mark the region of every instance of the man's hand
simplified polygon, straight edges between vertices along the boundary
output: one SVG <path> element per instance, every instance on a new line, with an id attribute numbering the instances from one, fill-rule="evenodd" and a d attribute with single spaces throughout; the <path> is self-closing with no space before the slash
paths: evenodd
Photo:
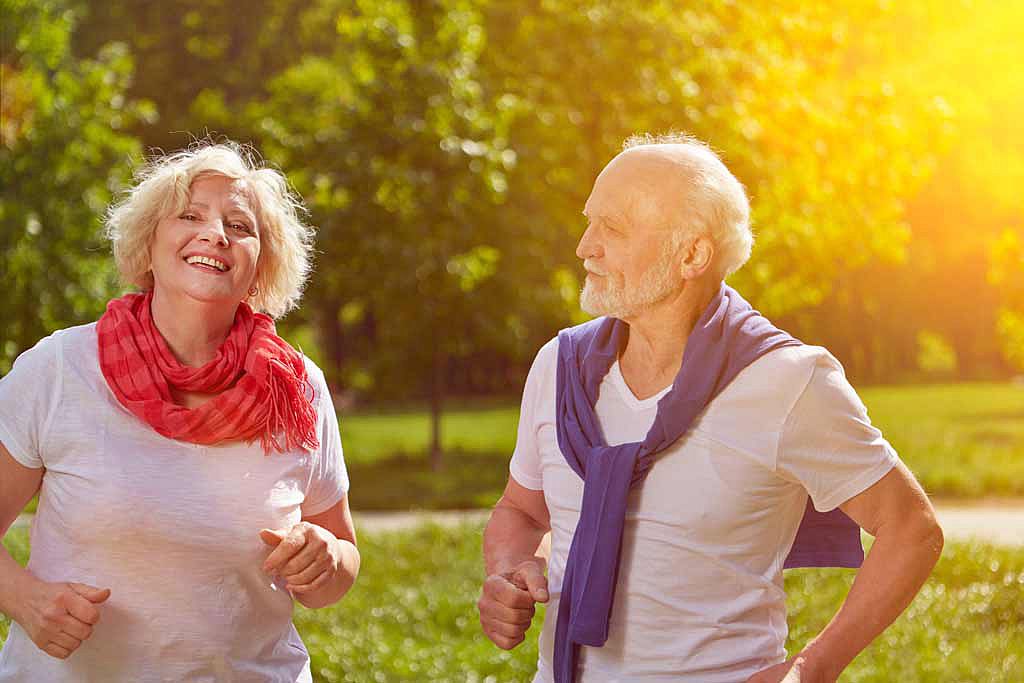
<path id="1" fill-rule="evenodd" d="M 61 659 L 67 658 L 92 634 L 93 628 L 100 618 L 100 610 L 98 606 L 107 600 L 111 594 L 110 589 L 101 589 L 81 583 L 65 582 L 54 583 L 38 581 L 30 589 L 16 619 L 28 636 L 39 649 L 52 656 Z"/>
<path id="2" fill-rule="evenodd" d="M 262 570 L 270 576 L 278 575 L 286 580 L 288 590 L 292 595 L 312 592 L 329 583 L 338 572 L 341 561 L 338 539 L 328 530 L 308 522 L 301 522 L 288 529 L 271 530 L 266 528 L 260 531 L 260 537 L 265 544 L 274 548 L 263 564 Z"/>
<path id="3" fill-rule="evenodd" d="M 528 560 L 519 564 L 510 571 L 488 576 L 484 583 L 481 597 L 478 602 L 481 625 L 485 634 L 500 648 L 510 650 L 522 642 L 534 616 L 536 602 L 546 603 L 549 597 L 541 560 Z"/>

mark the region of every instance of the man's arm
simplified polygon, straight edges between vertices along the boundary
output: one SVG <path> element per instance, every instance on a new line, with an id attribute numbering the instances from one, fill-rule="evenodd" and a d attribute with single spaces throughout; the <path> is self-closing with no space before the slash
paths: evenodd
<path id="1" fill-rule="evenodd" d="M 790 661 L 760 672 L 750 679 L 748 683 L 784 683 L 832 682 L 871 641 L 889 626 L 910 603 L 929 575 L 941 554 L 944 539 L 932 505 L 914 477 L 901 462 L 878 482 L 840 506 L 843 512 L 876 538 L 841 608 L 821 633 Z"/>
<path id="2" fill-rule="evenodd" d="M 534 603 L 548 601 L 547 582 L 544 574 L 549 553 L 549 546 L 546 535 L 550 528 L 549 514 L 542 491 L 536 491 L 523 487 L 510 477 L 504 493 L 496 505 L 484 532 L 483 544 L 486 578 L 478 605 L 481 624 L 485 633 L 495 644 L 504 649 L 512 649 L 524 639 L 535 612 Z"/>

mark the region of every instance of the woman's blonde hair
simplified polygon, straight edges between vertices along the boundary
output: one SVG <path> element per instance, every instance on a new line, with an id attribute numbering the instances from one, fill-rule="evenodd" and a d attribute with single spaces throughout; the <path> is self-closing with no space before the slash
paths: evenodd
<path id="1" fill-rule="evenodd" d="M 187 204 L 191 185 L 199 177 L 216 175 L 242 181 L 254 202 L 261 243 L 261 248 L 256 281 L 257 293 L 249 300 L 253 308 L 277 319 L 297 306 L 311 269 L 313 228 L 303 223 L 299 216 L 306 212 L 300 198 L 290 189 L 284 176 L 278 171 L 264 166 L 253 148 L 228 141 L 220 143 L 200 142 L 185 150 L 152 158 L 135 173 L 136 183 L 124 199 L 111 207 L 106 218 L 106 234 L 112 242 L 114 257 L 122 279 L 128 284 L 146 290 L 154 287 L 150 249 L 157 224 L 161 219 L 184 210 Z"/>

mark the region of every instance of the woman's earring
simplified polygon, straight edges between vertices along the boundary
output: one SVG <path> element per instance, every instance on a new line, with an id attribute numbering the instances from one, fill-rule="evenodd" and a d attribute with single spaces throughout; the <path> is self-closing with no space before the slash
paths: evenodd
<path id="1" fill-rule="evenodd" d="M 259 292 L 258 288 L 256 286 L 252 286 L 248 291 L 248 295 L 251 299 L 251 297 L 255 297 Z"/>

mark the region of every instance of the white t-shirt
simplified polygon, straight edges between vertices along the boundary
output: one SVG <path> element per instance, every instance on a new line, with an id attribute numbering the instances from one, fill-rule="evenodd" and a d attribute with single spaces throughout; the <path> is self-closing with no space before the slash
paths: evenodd
<path id="1" fill-rule="evenodd" d="M 35 682 L 197 681 L 310 682 L 309 657 L 291 621 L 293 602 L 281 584 L 262 573 L 261 563 L 271 550 L 258 536 L 260 528 L 284 528 L 333 507 L 347 492 L 348 483 L 336 417 L 322 372 L 310 360 L 306 362 L 318 417 L 319 452 L 265 455 L 257 442 L 206 447 L 165 438 L 127 411 L 110 391 L 99 367 L 95 323 L 58 331 L 21 355 L 0 383 L 0 440 L 18 462 L 32 468 L 46 467 L 32 529 L 29 570 L 42 580 L 80 582 L 112 590 L 92 635 L 65 661 L 42 653 L 14 622 L 0 656 L 0 681 Z"/>
<path id="2" fill-rule="evenodd" d="M 808 493 L 818 511 L 829 511 L 874 484 L 898 462 L 897 454 L 870 423 L 865 409 L 834 358 L 820 347 L 804 346 L 775 350 L 751 363 L 701 414 L 687 433 L 659 456 L 643 483 L 631 491 L 628 501 L 619 574 L 607 642 L 602 648 L 581 647 L 578 682 L 741 683 L 758 670 L 784 660 L 787 629 L 782 569 L 805 509 Z M 537 683 L 553 681 L 551 661 L 565 559 L 579 518 L 583 482 L 566 463 L 557 443 L 555 401 L 558 340 L 554 339 L 541 349 L 526 381 L 516 447 L 509 472 L 521 486 L 543 491 L 551 519 L 550 597 L 540 641 Z M 601 384 L 596 413 L 609 446 L 642 440 L 655 419 L 658 401 L 668 390 L 641 401 L 630 391 L 616 362 Z"/>

